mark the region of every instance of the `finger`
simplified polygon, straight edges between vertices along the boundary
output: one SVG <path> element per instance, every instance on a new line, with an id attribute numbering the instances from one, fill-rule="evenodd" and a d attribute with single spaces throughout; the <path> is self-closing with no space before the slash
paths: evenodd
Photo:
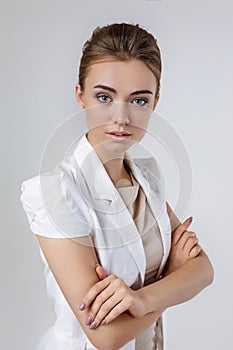
<path id="1" fill-rule="evenodd" d="M 176 245 L 184 232 L 185 231 L 186 231 L 192 222 L 193 218 L 194 217 L 191 217 L 187 219 L 177 227 L 173 233 L 172 239 L 172 243 L 175 245 Z"/>
<path id="2" fill-rule="evenodd" d="M 84 310 L 84 308 L 89 306 L 92 303 L 99 293 L 100 293 L 106 288 L 107 288 L 115 276 L 114 275 L 110 275 L 104 279 L 103 280 L 98 282 L 93 286 L 90 289 L 83 299 L 82 303 L 80 306 L 80 308 L 84 305 L 81 310 Z"/>
<path id="3" fill-rule="evenodd" d="M 96 268 L 96 272 L 100 280 L 102 280 L 108 276 L 107 272 L 106 272 L 102 266 L 98 264 L 97 266 L 96 264 L 95 270 Z"/>
<path id="4" fill-rule="evenodd" d="M 92 304 L 90 309 L 88 313 L 88 316 L 86 320 L 86 324 L 89 325 L 93 322 L 96 317 L 96 316 L 103 305 L 108 305 L 108 300 L 113 299 L 111 299 L 115 292 L 115 289 L 111 286 L 113 285 L 110 285 L 98 295 Z"/>
<path id="5" fill-rule="evenodd" d="M 127 310 L 127 307 L 125 302 L 116 295 L 115 294 L 108 300 L 107 300 L 105 304 L 104 303 L 96 316 L 94 321 L 95 325 L 95 329 L 98 325 L 103 324 L 103 325 L 109 323 L 119 316 L 120 315 Z"/>
<path id="6" fill-rule="evenodd" d="M 183 248 L 183 250 L 184 250 L 188 252 L 188 256 L 194 246 L 198 244 L 199 240 L 197 236 L 193 233 L 192 233 L 187 240 Z"/>
<path id="7" fill-rule="evenodd" d="M 190 254 L 189 254 L 191 258 L 194 258 L 195 257 L 201 252 L 202 248 L 199 244 L 198 244 L 194 246 L 190 252 Z"/>
<path id="8" fill-rule="evenodd" d="M 195 242 L 195 244 L 194 245 L 198 243 L 198 239 L 195 233 L 196 232 L 190 231 L 185 231 L 182 235 L 178 243 L 179 244 L 181 249 L 183 250 L 187 248 L 186 245 L 188 244 L 192 245 L 193 243 L 191 242 Z"/>
<path id="9" fill-rule="evenodd" d="M 103 320 L 101 323 L 103 325 L 109 324 L 111 322 L 118 317 L 127 310 L 126 304 L 125 306 L 122 300 L 117 306 L 116 304 L 115 308 L 111 310 L 108 314 Z"/>

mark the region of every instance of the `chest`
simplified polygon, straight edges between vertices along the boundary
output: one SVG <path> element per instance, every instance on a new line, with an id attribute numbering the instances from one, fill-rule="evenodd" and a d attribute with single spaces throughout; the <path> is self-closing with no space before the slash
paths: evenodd
<path id="1" fill-rule="evenodd" d="M 148 238 L 153 242 L 152 237 L 148 235 L 142 238 L 137 225 L 130 212 L 120 196 L 115 203 L 102 201 L 94 203 L 91 211 L 92 225 L 92 235 L 94 247 L 100 262 L 109 274 L 115 274 L 125 281 L 127 285 L 131 286 L 139 278 L 142 287 L 146 273 L 146 268 L 148 265 L 148 257 L 145 253 L 145 243 L 148 248 Z M 159 215 L 156 216 L 155 205 L 151 211 L 156 219 L 156 223 L 159 236 L 159 241 L 157 235 L 157 244 L 160 245 L 160 254 L 162 250 L 159 260 L 160 263 L 157 267 L 158 276 L 160 274 L 166 261 L 170 246 L 170 232 L 169 218 L 166 211 L 166 205 L 161 211 L 161 204 Z M 152 198 L 149 200 L 151 204 Z M 153 248 L 156 250 L 156 246 Z"/>

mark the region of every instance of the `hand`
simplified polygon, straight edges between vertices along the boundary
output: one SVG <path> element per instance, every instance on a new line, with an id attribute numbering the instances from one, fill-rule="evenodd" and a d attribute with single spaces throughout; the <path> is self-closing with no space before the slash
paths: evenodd
<path id="1" fill-rule="evenodd" d="M 167 262 L 163 274 L 166 275 L 172 272 L 178 268 L 184 263 L 188 260 L 197 256 L 200 252 L 202 248 L 198 243 L 198 239 L 193 231 L 189 231 L 187 230 L 190 225 L 192 221 L 192 217 L 189 218 L 182 223 L 173 231 L 171 244 L 171 248 Z"/>
<path id="2" fill-rule="evenodd" d="M 101 281 L 96 283 L 87 293 L 83 300 L 84 308 L 90 307 L 90 308 L 86 322 L 90 329 L 96 329 L 100 324 L 103 325 L 108 324 L 124 312 L 128 310 L 133 317 L 142 317 L 145 313 L 145 309 L 143 300 L 138 292 L 130 288 L 119 278 L 112 274 L 108 276 L 102 266 L 98 265 L 96 269 L 97 274 Z"/>

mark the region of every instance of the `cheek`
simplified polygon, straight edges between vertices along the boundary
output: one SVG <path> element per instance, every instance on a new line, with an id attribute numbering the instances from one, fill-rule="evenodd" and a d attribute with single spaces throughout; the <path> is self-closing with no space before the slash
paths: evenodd
<path id="1" fill-rule="evenodd" d="M 86 110 L 86 116 L 87 124 L 89 129 L 105 127 L 108 122 L 109 124 L 109 120 L 108 113 L 104 109 L 98 106 L 94 106 L 87 109 Z"/>
<path id="2" fill-rule="evenodd" d="M 131 114 L 130 119 L 130 124 L 136 129 L 134 130 L 140 133 L 145 133 L 147 129 L 151 114 L 151 110 L 143 110 L 139 111 L 135 111 L 135 113 Z"/>

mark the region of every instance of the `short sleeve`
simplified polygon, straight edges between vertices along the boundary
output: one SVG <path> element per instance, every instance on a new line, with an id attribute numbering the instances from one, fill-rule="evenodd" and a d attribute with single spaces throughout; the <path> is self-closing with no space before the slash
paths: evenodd
<path id="1" fill-rule="evenodd" d="M 55 238 L 74 238 L 89 235 L 91 230 L 89 210 L 78 190 L 78 188 L 71 178 L 61 173 L 45 173 L 23 181 L 21 185 L 21 191 L 20 200 L 27 217 L 31 231 L 36 234 L 46 237 Z"/>

